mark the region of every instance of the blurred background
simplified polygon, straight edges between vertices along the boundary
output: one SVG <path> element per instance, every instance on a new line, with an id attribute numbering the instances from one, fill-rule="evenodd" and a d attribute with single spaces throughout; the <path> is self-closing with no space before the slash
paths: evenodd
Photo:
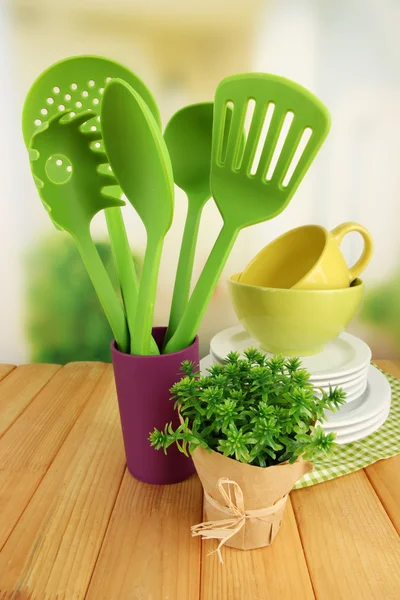
<path id="1" fill-rule="evenodd" d="M 295 226 L 315 222 L 330 229 L 347 219 L 360 222 L 370 230 L 375 240 L 375 256 L 363 276 L 366 283 L 366 296 L 358 318 L 348 327 L 371 345 L 375 357 L 400 357 L 400 203 L 398 199 L 400 172 L 397 162 L 400 127 L 400 43 L 400 3 L 396 0 L 223 0 L 70 0 L 1 0 L 0 5 L 0 78 L 3 92 L 0 97 L 1 132 L 0 139 L 0 170 L 2 178 L 2 197 L 0 223 L 0 303 L 1 317 L 0 362 L 20 363 L 30 361 L 67 362 L 71 360 L 109 360 L 110 333 L 79 256 L 68 236 L 55 230 L 41 204 L 33 184 L 21 133 L 20 118 L 24 97 L 35 78 L 53 62 L 77 54 L 98 54 L 120 61 L 137 73 L 151 89 L 160 107 L 164 126 L 175 111 L 188 103 L 212 99 L 216 85 L 224 76 L 245 71 L 264 71 L 286 76 L 309 88 L 325 102 L 333 115 L 330 135 L 287 210 L 272 221 L 241 232 L 207 312 L 200 331 L 203 356 L 214 333 L 237 322 L 226 292 L 225 277 L 243 268 L 257 251 L 278 235 Z M 177 188 L 174 224 L 167 237 L 161 268 L 155 322 L 166 325 L 186 208 L 186 196 Z M 212 200 L 204 209 L 194 277 L 198 277 L 222 222 Z M 134 256 L 139 269 L 146 242 L 144 228 L 130 207 L 123 209 Z M 110 251 L 103 219 L 95 218 L 92 230 L 102 257 L 113 277 Z M 350 234 L 342 245 L 349 264 L 355 262 L 362 246 L 357 234 Z"/>

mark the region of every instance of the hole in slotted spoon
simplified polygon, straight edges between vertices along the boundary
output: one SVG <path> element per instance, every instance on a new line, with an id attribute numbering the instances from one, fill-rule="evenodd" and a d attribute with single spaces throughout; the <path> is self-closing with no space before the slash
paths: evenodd
<path id="1" fill-rule="evenodd" d="M 266 181 L 270 181 L 272 178 L 281 153 L 287 136 L 289 132 L 294 116 L 294 114 L 292 111 L 288 111 L 285 116 L 285 117 L 274 151 L 269 165 L 266 176 Z"/>
<path id="2" fill-rule="evenodd" d="M 243 138 L 241 144 L 240 144 L 235 166 L 234 165 L 235 170 L 240 170 L 241 166 L 250 128 L 254 113 L 255 107 L 255 99 L 250 98 L 247 103 L 245 119 L 244 123 L 244 127 Z"/>
<path id="3" fill-rule="evenodd" d="M 75 89 L 76 91 L 78 87 L 76 83 L 72 83 L 70 87 L 71 87 L 71 89 L 75 91 Z"/>
<path id="4" fill-rule="evenodd" d="M 287 170 L 282 182 L 282 187 L 287 187 L 301 158 L 302 155 L 312 135 L 312 128 L 308 127 L 304 129 L 302 136 Z"/>
<path id="5" fill-rule="evenodd" d="M 228 101 L 225 106 L 224 119 L 222 127 L 222 135 L 219 142 L 220 146 L 217 153 L 217 159 L 221 166 L 224 164 L 226 156 L 227 146 L 227 140 L 229 139 L 230 127 L 234 105 L 232 101 Z M 218 159 L 219 155 L 219 161 Z"/>
<path id="6" fill-rule="evenodd" d="M 45 167 L 46 174 L 49 180 L 54 183 L 60 185 L 64 184 L 68 182 L 72 175 L 72 165 L 68 158 L 63 155 L 58 155 L 49 156 L 46 162 Z"/>
<path id="7" fill-rule="evenodd" d="M 265 116 L 259 139 L 254 156 L 250 171 L 251 176 L 256 174 L 261 157 L 264 146 L 275 108 L 275 104 L 271 102 L 268 106 Z"/>

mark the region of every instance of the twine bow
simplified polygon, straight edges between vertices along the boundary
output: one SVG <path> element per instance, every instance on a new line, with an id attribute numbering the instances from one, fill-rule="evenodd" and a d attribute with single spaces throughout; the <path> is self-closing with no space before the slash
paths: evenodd
<path id="1" fill-rule="evenodd" d="M 220 543 L 214 552 L 217 552 L 221 563 L 223 563 L 221 551 L 222 546 L 231 538 L 239 532 L 245 524 L 246 519 L 252 519 L 256 518 L 264 520 L 268 517 L 272 516 L 278 512 L 286 503 L 288 494 L 279 499 L 276 503 L 269 507 L 245 511 L 244 502 L 244 498 L 242 490 L 238 483 L 227 478 L 220 478 L 217 483 L 218 489 L 225 502 L 225 506 L 218 502 L 204 490 L 206 500 L 216 509 L 227 514 L 232 515 L 230 519 L 209 521 L 191 527 L 192 536 L 197 536 L 201 535 L 203 539 L 219 539 Z"/>

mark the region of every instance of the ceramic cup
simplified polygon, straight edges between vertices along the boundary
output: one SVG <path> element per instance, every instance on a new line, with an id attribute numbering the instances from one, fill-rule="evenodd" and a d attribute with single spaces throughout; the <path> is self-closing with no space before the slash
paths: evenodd
<path id="1" fill-rule="evenodd" d="M 273 288 L 291 288 L 311 290 L 334 289 L 348 288 L 366 267 L 371 259 L 373 251 L 373 243 L 371 235 L 363 226 L 352 222 L 346 222 L 329 231 L 319 225 L 307 225 L 289 231 L 276 239 L 257 254 L 241 274 L 240 281 L 245 284 Z M 340 249 L 340 245 L 344 236 L 353 231 L 359 232 L 362 236 L 364 241 L 363 253 L 355 265 L 349 268 Z"/>
<path id="2" fill-rule="evenodd" d="M 264 350 L 289 356 L 305 356 L 315 354 L 321 351 L 325 344 L 337 337 L 352 320 L 361 302 L 364 290 L 364 283 L 358 279 L 349 287 L 338 290 L 312 290 L 268 288 L 243 284 L 238 273 L 228 279 L 228 289 L 234 309 L 242 325 L 250 335 L 258 341 Z"/>

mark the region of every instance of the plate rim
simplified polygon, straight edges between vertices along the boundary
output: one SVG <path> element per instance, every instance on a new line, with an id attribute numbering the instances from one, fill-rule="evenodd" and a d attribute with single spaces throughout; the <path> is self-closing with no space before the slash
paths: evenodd
<path id="1" fill-rule="evenodd" d="M 312 381 L 318 381 L 322 379 L 349 375 L 365 368 L 370 363 L 372 356 L 372 352 L 368 345 L 360 338 L 345 331 L 342 333 L 329 343 L 333 343 L 338 340 L 344 340 L 354 347 L 357 353 L 357 346 L 360 353 L 364 351 L 365 355 L 368 355 L 368 359 L 364 358 L 362 360 L 362 364 L 360 364 L 360 358 L 355 357 L 348 365 L 345 369 L 340 371 L 326 372 L 319 374 L 312 375 Z M 225 329 L 215 334 L 210 340 L 209 351 L 217 360 L 221 361 L 223 360 L 219 354 L 212 349 L 213 340 L 218 336 L 228 332 L 231 332 L 227 335 L 232 335 L 233 332 L 238 333 L 243 332 L 247 333 L 245 329 L 240 325 L 236 325 Z M 261 345 L 256 342 L 258 348 Z M 269 355 L 272 354 L 266 351 L 264 351 Z M 249 339 L 253 338 L 248 334 Z M 307 357 L 298 357 L 301 358 L 309 358 Z"/>

